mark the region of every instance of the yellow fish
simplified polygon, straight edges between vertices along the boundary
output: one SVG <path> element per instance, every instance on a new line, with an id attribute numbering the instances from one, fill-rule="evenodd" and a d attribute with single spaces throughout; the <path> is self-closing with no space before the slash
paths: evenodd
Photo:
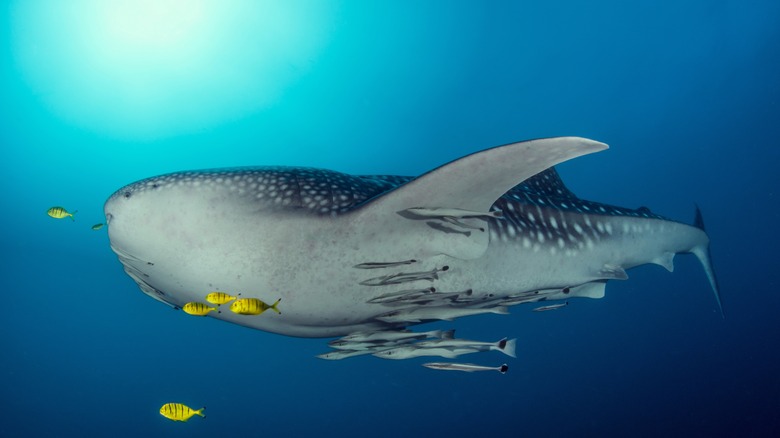
<path id="1" fill-rule="evenodd" d="M 277 307 L 278 303 L 280 302 L 281 298 L 276 301 L 273 305 L 269 305 L 259 299 L 253 298 L 241 298 L 233 302 L 230 307 L 230 310 L 237 314 L 246 315 L 258 315 L 262 313 L 267 309 L 271 309 L 280 314 L 281 314 Z"/>
<path id="2" fill-rule="evenodd" d="M 178 403 L 165 403 L 160 409 L 160 414 L 170 420 L 186 422 L 194 415 L 198 415 L 205 418 L 205 414 L 203 414 L 204 407 L 198 410 L 194 410 L 184 404 Z"/>
<path id="3" fill-rule="evenodd" d="M 94 225 L 90 228 L 93 230 L 100 230 L 104 225 L 103 223 L 99 223 Z"/>
<path id="4" fill-rule="evenodd" d="M 198 302 L 189 302 L 182 307 L 183 311 L 191 315 L 200 316 L 205 316 L 211 311 L 217 310 L 217 307 L 211 307 L 206 304 Z"/>
<path id="5" fill-rule="evenodd" d="M 225 304 L 237 298 L 224 292 L 210 292 L 205 298 L 208 302 L 213 304 L 220 305 Z"/>
<path id="6" fill-rule="evenodd" d="M 51 218 L 61 219 L 66 217 L 70 217 L 74 222 L 75 220 L 73 215 L 78 212 L 76 210 L 72 213 L 68 212 L 65 208 L 57 206 L 47 209 L 47 213 Z"/>

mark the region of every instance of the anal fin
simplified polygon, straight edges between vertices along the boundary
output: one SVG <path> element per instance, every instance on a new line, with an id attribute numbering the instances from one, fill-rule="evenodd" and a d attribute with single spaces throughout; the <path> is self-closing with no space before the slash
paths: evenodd
<path id="1" fill-rule="evenodd" d="M 629 278 L 625 270 L 621 267 L 616 265 L 608 264 L 604 264 L 598 274 L 602 279 L 609 280 L 625 280 Z"/>
<path id="2" fill-rule="evenodd" d="M 673 262 L 675 254 L 672 252 L 666 252 L 652 260 L 650 262 L 659 265 L 665 268 L 667 271 L 672 272 L 674 271 L 674 264 Z"/>

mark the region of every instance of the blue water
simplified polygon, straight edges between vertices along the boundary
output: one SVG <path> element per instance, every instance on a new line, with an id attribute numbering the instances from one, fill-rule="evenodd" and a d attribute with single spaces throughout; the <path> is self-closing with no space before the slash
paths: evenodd
<path id="1" fill-rule="evenodd" d="M 7 1 L 0 13 L 0 176 L 2 183 L 2 317 L 0 323 L 0 437 L 156 436 L 780 436 L 779 279 L 777 267 L 780 112 L 780 3 L 775 1 L 501 2 L 407 1 L 362 2 L 57 2 Z M 243 165 L 304 165 L 347 172 L 414 175 L 483 148 L 525 139 L 574 134 L 609 143 L 609 151 L 573 160 L 558 167 L 569 188 L 583 198 L 635 208 L 644 205 L 668 217 L 692 222 L 695 202 L 703 209 L 727 318 L 721 318 L 702 269 L 692 256 L 678 256 L 673 275 L 654 265 L 632 269 L 629 281 L 609 283 L 604 300 L 579 299 L 558 312 L 532 313 L 527 305 L 514 307 L 510 316 L 479 316 L 424 327 L 456 328 L 460 337 L 492 340 L 503 336 L 518 337 L 518 355 L 507 374 L 437 372 L 419 366 L 426 360 L 384 361 L 370 356 L 330 362 L 313 357 L 327 350 L 326 340 L 289 338 L 177 312 L 141 294 L 109 248 L 105 230 L 91 231 L 90 225 L 104 221 L 101 205 L 114 190 L 132 181 L 169 171 Z M 207 417 L 176 424 L 158 415 L 159 406 L 171 400 L 206 409 Z M 77 211 L 76 221 L 51 219 L 44 212 L 55 204 Z M 499 365 L 508 358 L 492 351 L 467 361 Z"/>

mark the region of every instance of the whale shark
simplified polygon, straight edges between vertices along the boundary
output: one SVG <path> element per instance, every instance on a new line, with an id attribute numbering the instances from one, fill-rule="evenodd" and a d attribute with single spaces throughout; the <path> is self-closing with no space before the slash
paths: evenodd
<path id="1" fill-rule="evenodd" d="M 251 167 L 186 171 L 151 177 L 120 188 L 106 202 L 104 208 L 111 247 L 127 273 L 147 295 L 178 310 L 190 302 L 202 302 L 209 292 L 220 291 L 265 303 L 277 303 L 274 311 L 251 315 L 232 313 L 225 307 L 206 316 L 277 334 L 300 337 L 335 337 L 356 334 L 365 339 L 385 330 L 405 333 L 409 326 L 488 313 L 505 314 L 514 305 L 561 300 L 569 304 L 575 297 L 602 298 L 608 281 L 628 279 L 626 269 L 652 262 L 672 271 L 675 254 L 691 253 L 700 260 L 719 308 L 721 301 L 701 212 L 697 209 L 693 225 L 667 219 L 644 207 L 630 209 L 580 199 L 565 185 L 553 166 L 568 160 L 607 149 L 607 144 L 579 137 L 559 137 L 518 142 L 480 151 L 443 165 L 417 177 L 385 175 L 353 175 L 322 169 L 299 167 Z"/>

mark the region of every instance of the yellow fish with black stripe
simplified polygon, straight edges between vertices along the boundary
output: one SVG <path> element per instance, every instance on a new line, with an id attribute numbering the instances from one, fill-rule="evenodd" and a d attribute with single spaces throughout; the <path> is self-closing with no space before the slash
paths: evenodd
<path id="1" fill-rule="evenodd" d="M 160 409 L 160 414 L 165 417 L 171 420 L 185 422 L 189 420 L 192 416 L 197 415 L 205 418 L 205 414 L 202 414 L 206 407 L 196 410 L 194 410 L 184 404 L 178 403 L 165 403 Z"/>
<path id="2" fill-rule="evenodd" d="M 237 298 L 236 297 L 224 292 L 211 292 L 205 297 L 206 301 L 213 304 L 220 305 L 225 304 Z"/>
<path id="3" fill-rule="evenodd" d="M 277 300 L 273 305 L 269 305 L 261 300 L 254 298 L 240 298 L 233 302 L 230 307 L 230 310 L 237 314 L 246 315 L 259 315 L 269 309 L 273 309 L 276 313 L 281 314 L 277 307 L 282 298 Z"/>
<path id="4" fill-rule="evenodd" d="M 47 214 L 51 217 L 57 219 L 62 219 L 66 217 L 70 217 L 75 222 L 74 214 L 78 211 L 71 212 L 73 213 L 68 212 L 65 208 L 59 206 L 55 206 L 47 209 Z"/>
<path id="5" fill-rule="evenodd" d="M 212 311 L 217 310 L 217 307 L 211 307 L 206 304 L 198 302 L 190 302 L 185 304 L 182 308 L 183 311 L 191 315 L 198 316 L 205 316 Z"/>

